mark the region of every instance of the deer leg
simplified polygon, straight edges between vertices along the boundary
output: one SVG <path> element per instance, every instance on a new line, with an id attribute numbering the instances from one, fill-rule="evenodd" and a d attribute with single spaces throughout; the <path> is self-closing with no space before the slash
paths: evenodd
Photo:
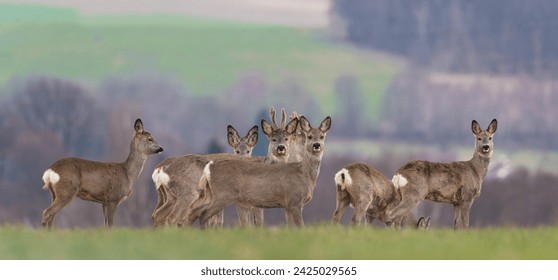
<path id="1" fill-rule="evenodd" d="M 366 214 L 368 208 L 371 203 L 371 199 L 365 198 L 361 198 L 355 202 L 355 211 L 352 218 L 351 223 L 351 225 L 355 226 L 360 224 L 363 218 Z"/>
<path id="2" fill-rule="evenodd" d="M 403 221 L 403 226 L 407 226 L 416 227 L 418 221 L 416 219 L 413 212 L 410 209 L 405 215 Z"/>
<path id="3" fill-rule="evenodd" d="M 292 207 L 287 210 L 288 214 L 291 218 L 290 217 L 291 223 L 288 225 L 291 226 L 295 226 L 300 227 L 304 226 L 304 223 L 302 213 L 302 207 L 300 206 L 295 206 L 297 207 Z"/>
<path id="4" fill-rule="evenodd" d="M 191 209 L 189 208 L 183 209 L 185 208 L 179 208 L 185 210 L 184 214 L 188 214 L 187 223 L 189 225 L 193 225 L 196 220 L 200 219 L 200 223 L 201 221 L 201 215 L 204 214 L 211 205 L 211 201 L 205 201 L 205 197 L 200 197 L 191 204 Z M 174 208 L 177 209 L 175 208 L 180 206 L 178 205 Z M 181 201 L 179 202 L 183 203 L 185 202 Z M 184 218 L 184 216 L 181 217 Z"/>
<path id="5" fill-rule="evenodd" d="M 165 203 L 167 198 L 166 197 L 165 190 L 164 192 L 163 186 L 161 186 L 156 190 L 157 198 L 157 203 L 153 213 Z"/>
<path id="6" fill-rule="evenodd" d="M 152 216 L 153 222 L 154 227 L 163 226 L 169 224 L 169 217 L 175 207 L 177 199 L 171 191 L 167 189 L 162 191 L 164 194 L 165 199 L 163 204 L 157 208 L 155 210 Z M 163 188 L 163 186 L 160 187 Z"/>
<path id="7" fill-rule="evenodd" d="M 470 202 L 468 202 L 464 203 L 462 211 L 462 223 L 465 229 L 467 229 L 469 226 L 469 219 L 470 209 L 472 205 L 472 201 Z"/>
<path id="8" fill-rule="evenodd" d="M 472 203 L 473 202 L 465 202 L 463 203 L 454 205 L 454 229 L 464 229 L 468 228 L 469 222 L 469 214 Z"/>
<path id="9" fill-rule="evenodd" d="M 402 198 L 400 203 L 392 209 L 388 211 L 387 217 L 385 222 L 387 224 L 391 223 L 393 227 L 400 228 L 402 224 L 403 220 L 409 211 L 410 211 L 420 203 L 424 199 L 424 195 L 414 190 L 412 186 L 408 185 L 407 186 L 400 188 Z"/>
<path id="10" fill-rule="evenodd" d="M 70 187 L 63 191 L 56 191 L 60 189 L 55 189 L 51 185 L 50 189 L 53 199 L 51 205 L 44 210 L 42 216 L 42 223 L 41 223 L 43 227 L 52 228 L 52 227 L 56 214 L 68 204 L 70 203 L 72 199 L 76 196 L 77 192 L 77 188 L 72 188 L 70 184 Z M 63 188 L 62 182 L 58 182 L 57 186 L 60 186 L 60 188 Z"/>
<path id="11" fill-rule="evenodd" d="M 222 203 L 213 203 L 203 211 L 199 217 L 200 221 L 200 225 L 202 229 L 205 229 L 209 223 L 209 219 L 213 216 L 224 210 L 224 208 L 229 205 L 227 205 Z"/>
<path id="12" fill-rule="evenodd" d="M 253 207 L 251 212 L 253 213 L 254 221 L 255 226 L 260 227 L 264 225 L 264 209 L 262 208 Z"/>
<path id="13" fill-rule="evenodd" d="M 240 226 L 244 227 L 251 224 L 250 220 L 251 214 L 250 207 L 240 206 L 242 205 L 237 205 L 236 210 L 237 210 L 237 214 Z"/>
<path id="14" fill-rule="evenodd" d="M 175 206 L 168 218 L 169 222 L 178 226 L 181 227 L 187 224 L 189 224 L 188 220 L 191 213 L 196 209 L 200 210 L 203 205 L 208 206 L 209 202 L 203 200 L 203 198 L 199 197 L 195 194 L 186 195 L 181 197 L 176 201 Z M 200 212 L 198 212 L 197 217 L 199 217 Z M 196 203 L 202 203 L 204 204 L 198 204 Z"/>
<path id="15" fill-rule="evenodd" d="M 110 228 L 113 226 L 114 218 L 118 204 L 119 203 L 112 202 L 108 202 L 104 204 L 103 205 L 103 209 L 105 220 L 105 226 L 109 228 Z"/>
<path id="16" fill-rule="evenodd" d="M 288 226 L 292 226 L 294 222 L 293 223 L 293 218 L 291 212 L 287 209 L 285 209 L 285 212 L 286 222 Z"/>
<path id="17" fill-rule="evenodd" d="M 334 223 L 339 224 L 340 221 L 346 209 L 346 208 L 350 203 L 349 199 L 348 198 L 344 198 L 342 199 L 337 199 L 337 203 L 335 213 L 334 211 L 333 217 L 332 219 Z"/>
<path id="18" fill-rule="evenodd" d="M 168 200 L 168 197 L 165 190 L 165 186 L 160 186 L 157 190 L 157 204 L 152 214 L 152 219 L 154 227 L 164 225 L 164 221 L 159 217 L 162 215 L 159 210 L 162 206 L 166 204 Z"/>
<path id="19" fill-rule="evenodd" d="M 221 210 L 221 211 L 214 215 L 209 218 L 208 222 L 208 226 L 215 228 L 222 228 L 224 223 L 224 210 Z"/>

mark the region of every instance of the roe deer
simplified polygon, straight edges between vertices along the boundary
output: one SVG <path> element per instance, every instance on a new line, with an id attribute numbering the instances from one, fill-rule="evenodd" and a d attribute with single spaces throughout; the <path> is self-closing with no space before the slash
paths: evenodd
<path id="1" fill-rule="evenodd" d="M 135 132 L 131 142 L 129 155 L 125 162 L 119 163 L 90 161 L 78 158 L 63 158 L 52 165 L 43 173 L 44 189 L 50 189 L 52 197 L 52 204 L 42 212 L 42 226 L 51 228 L 56 214 L 70 202 L 76 196 L 84 200 L 102 203 L 105 225 L 107 227 L 112 227 L 117 206 L 130 195 L 134 182 L 140 174 L 149 155 L 162 152 L 163 148 L 157 143 L 149 132 L 145 131 L 141 120 L 137 119 L 134 125 Z"/>
<path id="2" fill-rule="evenodd" d="M 237 131 L 232 125 L 227 125 L 227 140 L 233 151 L 236 155 L 250 157 L 254 147 L 257 143 L 258 137 L 258 126 L 253 126 L 247 133 L 246 137 L 241 137 Z M 151 175 L 156 187 L 157 197 L 157 203 L 152 216 L 155 227 L 163 223 L 157 220 L 161 207 L 165 204 L 169 206 L 174 206 L 174 196 L 171 192 L 167 191 L 166 186 L 171 177 L 161 169 L 157 167 Z M 174 172 L 166 170 L 172 174 Z M 169 158 L 167 161 L 174 158 Z M 180 170 L 175 171 L 180 173 Z M 172 169 L 172 166 L 168 168 Z"/>
<path id="3" fill-rule="evenodd" d="M 469 228 L 469 214 L 472 203 L 480 194 L 483 180 L 487 173 L 493 149 L 493 136 L 497 128 L 497 120 L 493 119 L 486 130 L 482 130 L 476 120 L 472 121 L 472 131 L 476 138 L 475 150 L 472 159 L 468 161 L 460 161 L 445 163 L 441 163 L 425 161 L 412 161 L 399 168 L 391 181 L 399 190 L 401 194 L 401 202 L 388 210 L 387 220 L 392 221 L 399 219 L 407 212 L 415 207 L 424 199 L 439 202 L 453 204 L 454 208 L 454 229 Z"/>
<path id="4" fill-rule="evenodd" d="M 190 205 L 200 194 L 198 187 L 199 179 L 202 174 L 204 166 L 211 161 L 218 161 L 228 159 L 239 159 L 251 161 L 262 162 L 269 164 L 276 162 L 287 162 L 289 154 L 289 139 L 294 133 L 299 120 L 293 120 L 286 124 L 286 113 L 282 110 L 282 120 L 279 127 L 275 120 L 275 110 L 271 107 L 270 114 L 272 121 L 272 125 L 268 124 L 265 120 L 261 121 L 262 129 L 269 140 L 268 153 L 266 157 L 258 157 L 252 158 L 226 154 L 196 155 L 188 155 L 180 157 L 175 157 L 167 159 L 160 163 L 155 170 L 153 177 L 157 188 L 163 190 L 168 193 L 167 197 L 173 198 L 154 211 L 153 218 L 154 226 L 158 226 L 168 224 L 183 225 L 188 216 Z M 249 224 L 250 208 L 243 209 L 241 205 L 237 209 L 240 224 L 244 225 Z M 263 224 L 263 211 L 255 211 L 255 215 L 254 219 L 257 226 Z M 213 225 L 223 223 L 218 219 L 210 221 Z"/>
<path id="5" fill-rule="evenodd" d="M 339 222 L 347 206 L 351 206 L 356 208 L 351 221 L 351 225 L 360 225 L 362 218 L 366 217 L 366 222 L 371 223 L 375 218 L 385 223 L 386 219 L 386 210 L 389 204 L 399 203 L 400 199 L 400 195 L 390 180 L 378 171 L 362 163 L 355 163 L 346 166 L 335 175 L 337 205 L 333 217 L 335 224 Z M 413 213 L 409 210 L 405 215 L 405 220 L 406 224 L 415 226 L 417 223 Z"/>
<path id="6" fill-rule="evenodd" d="M 272 165 L 255 162 L 232 160 L 227 160 L 216 162 L 210 161 L 205 167 L 199 182 L 199 187 L 205 189 L 204 194 L 193 203 L 188 221 L 191 225 L 199 218 L 203 229 L 208 218 L 219 212 L 227 206 L 233 204 L 263 208 L 284 208 L 286 212 L 287 223 L 290 225 L 303 226 L 302 207 L 311 200 L 319 173 L 326 135 L 331 126 L 331 117 L 326 117 L 318 128 L 313 128 L 305 117 L 301 115 L 300 120 L 302 129 L 307 136 L 306 145 L 306 155 L 302 162 L 290 163 L 277 163 Z"/>
<path id="7" fill-rule="evenodd" d="M 290 116 L 291 121 L 297 119 L 298 124 L 294 133 L 290 134 L 288 147 L 289 153 L 288 152 L 287 162 L 300 162 L 306 154 L 305 150 L 306 136 L 300 126 L 300 115 L 293 111 Z M 244 208 L 243 206 L 237 205 L 237 210 L 240 225 L 247 225 L 250 218 L 250 213 L 253 213 L 253 220 L 255 225 L 259 226 L 263 225 L 264 209 L 250 206 L 250 208 Z M 274 129 L 278 128 L 275 122 L 275 112 L 272 107 L 270 114 Z M 282 118 L 281 127 L 286 126 L 284 124 L 286 116 L 284 109 L 282 111 Z M 283 161 L 274 161 L 277 162 L 285 162 Z"/>

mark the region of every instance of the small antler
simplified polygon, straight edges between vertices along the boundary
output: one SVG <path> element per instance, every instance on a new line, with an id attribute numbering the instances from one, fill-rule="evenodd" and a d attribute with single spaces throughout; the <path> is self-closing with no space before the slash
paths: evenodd
<path id="1" fill-rule="evenodd" d="M 282 129 L 285 129 L 286 127 L 286 112 L 284 108 L 282 108 L 281 126 Z"/>
<path id="2" fill-rule="evenodd" d="M 276 112 L 273 106 L 272 108 L 271 106 L 270 111 L 270 117 L 272 124 L 272 126 L 273 130 L 279 129 L 278 128 L 276 121 L 275 114 Z"/>

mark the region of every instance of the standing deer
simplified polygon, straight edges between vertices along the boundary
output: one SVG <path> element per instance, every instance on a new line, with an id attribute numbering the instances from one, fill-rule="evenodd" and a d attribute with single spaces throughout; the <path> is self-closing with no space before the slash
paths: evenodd
<path id="1" fill-rule="evenodd" d="M 399 168 L 392 180 L 394 186 L 398 188 L 402 197 L 400 203 L 388 211 L 387 220 L 396 222 L 407 212 L 418 205 L 422 200 L 426 199 L 437 202 L 453 204 L 454 208 L 454 229 L 469 228 L 469 214 L 472 203 L 480 194 L 483 180 L 487 173 L 493 149 L 493 136 L 497 129 L 497 120 L 493 119 L 486 130 L 482 130 L 477 121 L 472 120 L 472 131 L 476 138 L 476 144 L 472 159 L 468 161 L 460 161 L 445 163 L 440 163 L 425 161 L 412 161 Z"/>
<path id="2" fill-rule="evenodd" d="M 218 161 L 228 159 L 240 159 L 249 161 L 262 162 L 269 164 L 280 162 L 286 162 L 289 156 L 290 140 L 295 131 L 299 120 L 292 120 L 286 125 L 286 115 L 284 110 L 282 110 L 282 118 L 280 127 L 277 124 L 275 118 L 275 110 L 271 107 L 270 116 L 272 121 L 271 125 L 262 119 L 261 123 L 263 131 L 269 140 L 268 153 L 266 157 L 254 157 L 256 158 L 244 157 L 240 158 L 236 155 L 226 154 L 196 155 L 188 155 L 180 157 L 173 157 L 165 160 L 158 165 L 153 174 L 153 178 L 157 189 L 161 189 L 168 193 L 167 197 L 173 197 L 154 211 L 153 218 L 154 227 L 169 224 L 183 225 L 188 215 L 191 203 L 199 197 L 200 191 L 198 188 L 199 179 L 206 164 L 211 161 Z M 251 207 L 244 208 L 237 206 L 237 212 L 239 216 L 239 222 L 242 226 L 249 224 Z M 258 226 L 263 224 L 263 210 L 256 210 L 254 213 L 254 221 Z M 212 220 L 211 224 L 222 224 L 222 220 Z M 217 217 L 223 216 L 218 213 Z"/>
<path id="3" fill-rule="evenodd" d="M 351 221 L 351 225 L 359 225 L 364 217 L 367 216 L 366 222 L 371 223 L 375 218 L 385 223 L 386 219 L 386 209 L 391 204 L 398 204 L 401 198 L 399 193 L 390 180 L 378 171 L 362 163 L 355 163 L 346 166 L 335 175 L 337 206 L 333 216 L 333 221 L 338 224 L 347 206 L 351 206 L 356 208 Z M 410 225 L 418 226 L 417 222 L 412 212 L 409 210 L 405 215 L 405 222 Z"/>
<path id="4" fill-rule="evenodd" d="M 326 117 L 318 128 L 313 128 L 305 117 L 301 115 L 300 120 L 302 129 L 307 137 L 306 144 L 306 155 L 302 162 L 290 163 L 265 164 L 256 162 L 233 160 L 227 160 L 216 162 L 210 161 L 205 167 L 199 182 L 199 187 L 205 189 L 204 194 L 192 204 L 192 209 L 188 221 L 192 225 L 199 217 L 202 229 L 209 218 L 229 205 L 233 204 L 263 208 L 284 208 L 286 212 L 287 223 L 290 225 L 303 226 L 302 207 L 311 200 L 319 173 L 326 135 L 331 126 L 331 117 Z"/>
<path id="5" fill-rule="evenodd" d="M 160 212 L 166 210 L 166 209 L 171 210 L 175 202 L 175 195 L 167 189 L 168 182 L 170 179 L 167 172 L 174 173 L 168 170 L 173 168 L 171 165 L 165 173 L 162 168 L 156 168 L 152 174 L 152 178 L 156 186 L 157 198 L 157 204 L 152 216 L 155 227 L 164 223 L 160 221 L 159 222 L 158 217 L 162 217 L 166 219 L 166 216 L 161 216 Z M 241 137 L 237 131 L 232 125 L 227 125 L 227 137 L 228 143 L 233 150 L 234 154 L 246 157 L 250 157 L 253 149 L 257 143 L 258 137 L 258 126 L 255 126 L 250 129 L 245 137 Z M 165 163 L 172 160 L 177 158 L 170 158 L 164 161 Z M 161 208 L 164 204 L 168 208 Z M 174 166 L 181 166 L 178 164 L 174 164 Z M 176 172 L 180 172 L 180 170 L 176 170 Z"/>
<path id="6" fill-rule="evenodd" d="M 63 158 L 52 165 L 43 173 L 44 189 L 50 189 L 52 197 L 52 204 L 42 212 L 42 226 L 51 228 L 56 214 L 70 202 L 76 196 L 84 200 L 102 203 L 105 225 L 107 227 L 112 227 L 117 206 L 130 195 L 134 182 L 140 174 L 149 155 L 162 152 L 163 148 L 157 143 L 149 132 L 145 131 L 141 120 L 137 119 L 134 125 L 135 132 L 130 147 L 129 157 L 123 163 L 101 162 L 91 161 L 78 158 Z"/>

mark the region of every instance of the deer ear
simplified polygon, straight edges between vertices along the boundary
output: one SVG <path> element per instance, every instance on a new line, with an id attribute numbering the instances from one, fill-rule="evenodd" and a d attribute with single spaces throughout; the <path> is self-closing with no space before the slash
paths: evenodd
<path id="1" fill-rule="evenodd" d="M 227 135 L 227 139 L 230 146 L 234 148 L 235 147 L 237 147 L 240 143 L 240 138 L 237 133 L 235 129 L 234 132 L 228 132 Z"/>
<path id="2" fill-rule="evenodd" d="M 488 132 L 492 134 L 494 134 L 496 132 L 497 128 L 497 120 L 495 119 L 493 119 L 491 123 L 489 125 L 487 129 Z"/>
<path id="3" fill-rule="evenodd" d="M 258 138 L 258 126 L 256 125 L 249 130 L 246 137 L 248 146 L 253 147 L 257 144 Z"/>
<path id="4" fill-rule="evenodd" d="M 324 133 L 326 133 L 331 127 L 331 119 L 328 115 L 322 122 L 319 127 L 320 131 Z"/>
<path id="5" fill-rule="evenodd" d="M 483 132 L 482 131 L 482 130 L 480 126 L 476 120 L 473 120 L 472 122 L 472 126 L 471 126 L 473 134 L 477 135 Z"/>
<path id="6" fill-rule="evenodd" d="M 312 128 L 310 124 L 306 118 L 307 117 L 302 116 L 301 115 L 299 119 L 301 130 L 302 128 L 303 132 L 308 133 Z"/>
<path id="7" fill-rule="evenodd" d="M 297 120 L 299 116 L 298 115 L 296 111 L 294 111 L 290 114 L 289 118 L 292 119 L 297 118 Z"/>
<path id="8" fill-rule="evenodd" d="M 240 137 L 237 131 L 232 125 L 228 125 L 227 128 L 227 133 L 231 133 L 235 134 L 239 139 Z"/>
<path id="9" fill-rule="evenodd" d="M 263 118 L 261 121 L 262 132 L 263 131 L 264 133 L 268 138 L 271 137 L 273 130 L 272 126 L 267 123 Z"/>
<path id="10" fill-rule="evenodd" d="M 291 135 L 296 132 L 297 127 L 299 122 L 298 119 L 294 118 L 288 123 L 286 127 L 286 131 L 288 135 Z"/>
<path id="11" fill-rule="evenodd" d="M 141 119 L 138 118 L 135 122 L 134 127 L 136 133 L 140 133 L 144 132 L 144 129 L 143 124 L 141 120 Z"/>

